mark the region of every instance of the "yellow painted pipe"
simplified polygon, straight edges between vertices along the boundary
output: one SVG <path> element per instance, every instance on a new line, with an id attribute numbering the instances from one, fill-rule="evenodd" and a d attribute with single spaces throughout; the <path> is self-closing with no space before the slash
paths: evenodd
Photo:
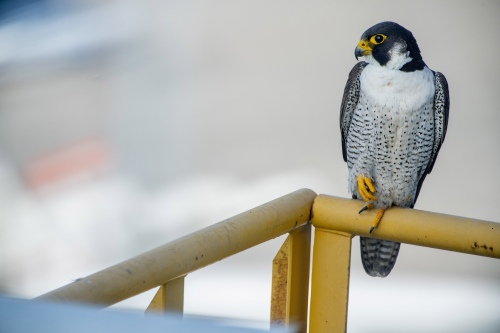
<path id="1" fill-rule="evenodd" d="M 312 225 L 308 224 L 299 229 L 290 233 L 288 270 L 287 297 L 287 324 L 290 326 L 295 325 L 298 332 L 303 333 L 307 332 L 308 314 L 309 283 L 310 263 L 311 235 Z"/>
<path id="2" fill-rule="evenodd" d="M 310 213 L 313 201 L 316 195 L 311 189 L 301 189 L 223 221 L 166 244 L 136 257 L 125 261 L 43 295 L 36 298 L 42 300 L 69 301 L 93 304 L 103 307 L 108 306 L 158 286 L 178 277 L 182 276 L 227 257 L 279 236 L 305 224 L 310 220 Z"/>
<path id="3" fill-rule="evenodd" d="M 310 263 L 311 233 L 311 224 L 308 223 L 299 228 L 294 229 L 285 241 L 275 257 L 273 261 L 272 291 L 271 298 L 271 325 L 293 326 L 297 332 L 303 333 L 307 332 L 308 314 L 309 281 Z"/>
<path id="4" fill-rule="evenodd" d="M 349 234 L 337 232 L 320 228 L 316 228 L 313 250 L 313 257 L 311 283 L 311 296 L 309 333 L 321 333 L 325 332 L 334 333 L 346 332 L 347 322 L 349 284 L 351 249 L 351 244 L 352 236 Z"/>
<path id="5" fill-rule="evenodd" d="M 347 199 L 324 195 L 319 195 L 314 201 L 312 216 L 312 223 L 316 228 L 320 228 L 369 237 L 381 238 L 388 240 L 446 250 L 496 258 L 500 258 L 500 223 L 491 222 L 480 220 L 410 209 L 394 207 L 386 211 L 379 225 L 372 234 L 368 233 L 377 213 L 376 211 L 367 211 L 357 214 L 364 205 L 363 201 Z"/>

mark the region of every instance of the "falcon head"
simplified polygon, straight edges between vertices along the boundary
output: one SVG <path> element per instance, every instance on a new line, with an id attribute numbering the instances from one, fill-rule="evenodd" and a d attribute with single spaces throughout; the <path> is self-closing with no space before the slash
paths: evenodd
<path id="1" fill-rule="evenodd" d="M 368 63 L 384 66 L 390 69 L 400 70 L 409 72 L 423 69 L 425 65 L 422 59 L 418 45 L 411 32 L 400 25 L 396 23 L 387 21 L 375 25 L 364 32 L 355 50 L 355 58 L 364 57 Z"/>

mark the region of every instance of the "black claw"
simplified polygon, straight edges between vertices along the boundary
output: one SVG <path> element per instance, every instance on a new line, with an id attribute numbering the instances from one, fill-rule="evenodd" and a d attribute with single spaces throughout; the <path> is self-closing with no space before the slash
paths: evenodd
<path id="1" fill-rule="evenodd" d="M 371 234 L 375 228 L 373 225 L 370 229 L 369 233 Z"/>
<path id="2" fill-rule="evenodd" d="M 365 206 L 357 213 L 360 214 L 365 211 L 368 210 L 368 205 Z"/>

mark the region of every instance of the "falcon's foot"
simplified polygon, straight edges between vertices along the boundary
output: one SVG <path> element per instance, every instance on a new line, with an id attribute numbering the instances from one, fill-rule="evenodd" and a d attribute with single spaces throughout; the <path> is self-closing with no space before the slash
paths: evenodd
<path id="1" fill-rule="evenodd" d="M 359 174 L 358 179 L 358 189 L 361 196 L 365 202 L 370 203 L 370 201 L 376 201 L 378 200 L 375 194 L 376 190 L 372 180 L 368 177 Z"/>
<path id="2" fill-rule="evenodd" d="M 363 199 L 367 204 L 358 212 L 362 213 L 363 211 L 372 209 L 374 206 L 372 202 L 378 200 L 377 196 L 375 195 L 376 191 L 375 187 L 371 178 L 359 174 L 358 179 L 358 189 L 360 194 Z M 377 227 L 384 214 L 385 209 L 380 209 L 375 219 L 371 228 L 370 229 L 370 234 Z"/>

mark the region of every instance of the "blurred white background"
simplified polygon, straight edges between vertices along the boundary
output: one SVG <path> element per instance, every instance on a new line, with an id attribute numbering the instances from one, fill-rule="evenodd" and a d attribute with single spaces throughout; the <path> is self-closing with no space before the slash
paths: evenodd
<path id="1" fill-rule="evenodd" d="M 398 22 L 414 33 L 428 67 L 445 73 L 450 86 L 451 110 L 447 136 L 432 174 L 427 177 L 415 208 L 499 222 L 498 212 L 500 120 L 498 101 L 500 68 L 499 61 L 500 2 L 496 1 L 375 1 L 340 2 L 336 1 L 111 1 L 12 0 L 0 2 L 0 293 L 32 298 L 169 241 L 305 186 L 319 193 L 347 197 L 347 167 L 342 158 L 338 117 L 343 90 L 349 71 L 355 63 L 354 49 L 363 31 L 384 19 Z M 355 332 L 496 332 L 500 326 L 500 264 L 498 260 L 404 245 L 391 276 L 374 280 L 362 271 L 357 237 L 353 245 L 348 331 Z M 284 239 L 280 238 L 187 276 L 185 310 L 188 314 L 240 318 L 265 322 L 269 317 L 271 261 Z M 154 294 L 153 290 L 116 306 L 144 309 Z"/>

